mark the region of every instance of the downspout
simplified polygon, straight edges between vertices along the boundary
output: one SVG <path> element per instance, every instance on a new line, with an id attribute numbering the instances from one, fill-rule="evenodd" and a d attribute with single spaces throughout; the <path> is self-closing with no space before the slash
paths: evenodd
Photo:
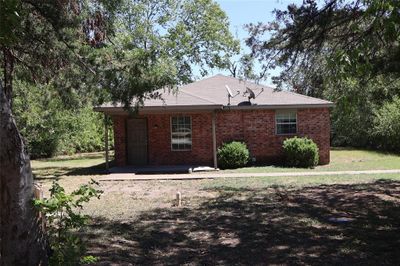
<path id="1" fill-rule="evenodd" d="M 218 168 L 217 161 L 217 152 L 216 135 L 216 112 L 217 111 L 213 110 L 212 115 L 212 131 L 213 149 L 213 154 L 214 168 L 216 169 Z"/>
<path id="2" fill-rule="evenodd" d="M 106 113 L 104 113 L 104 117 L 105 131 L 105 161 L 106 169 L 108 172 L 109 168 L 109 151 L 108 134 L 108 124 L 107 117 Z"/>

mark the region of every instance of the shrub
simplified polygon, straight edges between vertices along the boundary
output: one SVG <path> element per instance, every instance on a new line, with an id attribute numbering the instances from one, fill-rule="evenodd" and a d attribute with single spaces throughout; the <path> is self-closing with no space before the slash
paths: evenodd
<path id="1" fill-rule="evenodd" d="M 306 138 L 302 138 L 294 137 L 295 138 L 286 139 L 283 144 L 284 155 L 285 157 L 285 161 L 288 166 L 297 167 L 313 167 L 317 165 L 319 160 L 319 153 L 317 145 L 310 139 Z"/>
<path id="2" fill-rule="evenodd" d="M 235 141 L 228 143 L 224 143 L 221 148 L 219 148 L 217 153 L 219 166 L 223 169 L 232 168 L 237 168 L 245 166 L 248 162 L 250 157 L 249 152 L 245 143 Z"/>
<path id="3" fill-rule="evenodd" d="M 91 198 L 95 197 L 99 198 L 102 192 L 92 186 L 98 184 L 93 180 L 87 184 L 82 185 L 76 190 L 68 194 L 55 180 L 50 190 L 50 198 L 46 199 L 34 200 L 34 204 L 44 216 L 46 221 L 46 232 L 52 253 L 49 260 L 49 265 L 76 265 L 94 263 L 97 259 L 92 256 L 85 256 L 85 245 L 77 234 L 86 224 L 89 216 L 80 214 L 79 210 L 82 209 L 84 203 L 88 202 Z"/>
<path id="4" fill-rule="evenodd" d="M 392 102 L 387 102 L 375 113 L 375 117 L 373 125 L 373 129 L 371 134 L 374 136 L 374 143 L 378 148 L 382 148 L 388 150 L 396 151 L 400 151 L 400 97 L 396 97 Z"/>

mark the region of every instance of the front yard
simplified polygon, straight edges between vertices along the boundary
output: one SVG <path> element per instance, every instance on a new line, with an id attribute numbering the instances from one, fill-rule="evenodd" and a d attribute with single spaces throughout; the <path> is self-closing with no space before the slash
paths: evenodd
<path id="1" fill-rule="evenodd" d="M 245 173 L 260 172 L 280 172 L 303 171 L 330 171 L 363 170 L 373 170 L 400 169 L 400 156 L 394 154 L 365 150 L 360 150 L 348 148 L 332 148 L 330 155 L 331 157 L 331 162 L 327 165 L 318 166 L 313 169 L 292 168 L 273 166 L 247 167 L 234 170 L 227 170 L 230 172 L 241 172 Z"/>
<path id="2" fill-rule="evenodd" d="M 223 178 L 211 180 L 101 182 L 100 187 L 104 192 L 100 200 L 93 200 L 83 210 L 94 219 L 83 235 L 89 242 L 89 253 L 99 257 L 99 264 L 105 265 L 114 264 L 190 264 L 194 265 L 213 264 L 347 264 L 399 264 L 398 248 L 400 241 L 400 174 L 383 174 L 377 175 L 291 177 Z M 56 176 L 69 191 L 92 178 L 101 177 L 102 154 L 90 154 L 80 158 L 32 162 L 37 179 L 47 189 Z M 334 150 L 331 155 L 332 165 L 316 168 L 332 170 L 400 169 L 400 156 L 353 150 Z M 182 192 L 182 207 L 175 207 L 175 193 Z M 235 171 L 269 171 L 275 167 L 263 167 L 256 170 L 252 168 L 240 169 Z M 336 218 L 346 218 L 345 222 L 335 221 Z"/>

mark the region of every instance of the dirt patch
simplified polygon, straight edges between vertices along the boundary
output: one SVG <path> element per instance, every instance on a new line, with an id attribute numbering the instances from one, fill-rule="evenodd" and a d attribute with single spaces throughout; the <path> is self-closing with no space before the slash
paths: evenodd
<path id="1" fill-rule="evenodd" d="M 273 187 L 266 189 L 253 189 L 207 188 L 207 181 L 128 182 L 101 184 L 106 193 L 98 203 L 103 207 L 103 211 L 94 203 L 86 208 L 88 212 L 95 210 L 96 218 L 84 236 L 90 240 L 89 250 L 91 254 L 99 257 L 102 265 L 116 264 L 121 265 L 187 264 L 192 265 L 222 264 L 227 265 L 290 264 L 399 264 L 398 248 L 400 244 L 400 203 L 400 182 L 392 181 L 380 181 L 371 183 L 352 185 L 324 185 L 301 188 Z M 176 191 L 181 191 L 183 198 L 183 207 L 179 208 L 173 206 Z M 332 222 L 331 217 L 349 217 L 349 223 Z"/>

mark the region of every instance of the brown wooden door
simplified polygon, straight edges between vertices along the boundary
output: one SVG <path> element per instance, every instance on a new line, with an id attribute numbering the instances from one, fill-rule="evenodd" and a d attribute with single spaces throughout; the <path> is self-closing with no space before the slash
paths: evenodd
<path id="1" fill-rule="evenodd" d="M 147 165 L 147 123 L 146 119 L 127 119 L 127 160 L 129 165 Z"/>

